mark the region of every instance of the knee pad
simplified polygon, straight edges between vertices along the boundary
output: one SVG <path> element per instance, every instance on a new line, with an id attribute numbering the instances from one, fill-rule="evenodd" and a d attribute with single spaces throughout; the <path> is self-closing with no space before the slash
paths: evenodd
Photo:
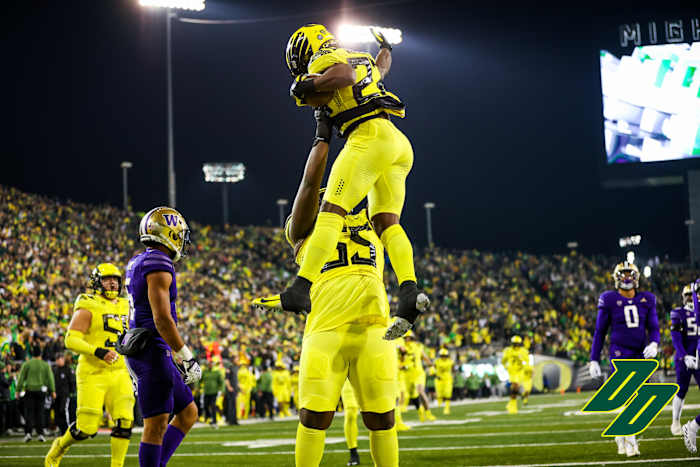
<path id="1" fill-rule="evenodd" d="M 117 438 L 129 439 L 131 436 L 133 421 L 134 420 L 118 419 L 116 423 L 111 432 L 111 436 Z"/>
<path id="2" fill-rule="evenodd" d="M 69 430 L 73 438 L 78 441 L 82 441 L 89 438 L 94 437 L 95 437 L 97 433 L 96 432 L 91 435 L 83 432 L 77 429 L 76 422 L 74 422 L 69 426 Z"/>
<path id="3" fill-rule="evenodd" d="M 98 430 L 102 420 L 102 413 L 88 409 L 81 409 L 83 410 L 78 410 L 76 418 L 76 429 L 80 430 L 81 432 L 86 433 L 90 436 L 95 436 Z"/>

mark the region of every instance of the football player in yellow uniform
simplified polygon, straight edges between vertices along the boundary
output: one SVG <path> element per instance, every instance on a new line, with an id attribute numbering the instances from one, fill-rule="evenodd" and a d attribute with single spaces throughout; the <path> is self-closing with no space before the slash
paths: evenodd
<path id="1" fill-rule="evenodd" d="M 318 467 L 323 455 L 326 430 L 331 424 L 346 378 L 352 383 L 365 426 L 369 429 L 370 451 L 375 464 L 380 467 L 398 467 L 398 441 L 394 423 L 394 411 L 397 386 L 396 344 L 383 339 L 389 318 L 389 305 L 383 281 L 384 251 L 365 209 L 358 213 L 339 218 L 343 224 L 342 233 L 335 245 L 337 256 L 320 267 L 321 272 L 310 291 L 314 306 L 306 320 L 300 360 L 299 391 L 300 422 L 298 426 L 295 450 L 296 466 Z M 296 262 L 300 264 L 312 248 L 308 240 L 316 222 L 320 187 L 326 164 L 330 134 L 330 123 L 322 111 L 317 111 L 317 143 L 312 147 L 290 216 L 285 225 L 285 237 L 294 249 Z M 281 308 L 281 299 L 278 295 L 254 300 L 253 304 L 271 308 Z"/>
<path id="2" fill-rule="evenodd" d="M 282 417 L 291 416 L 291 412 L 289 410 L 291 395 L 291 381 L 289 372 L 281 361 L 276 363 L 276 368 L 272 373 L 273 377 L 272 382 L 272 389 L 273 395 L 277 401 L 279 406 L 279 416 Z"/>
<path id="3" fill-rule="evenodd" d="M 333 97 L 326 107 L 333 124 L 347 141 L 332 166 L 322 204 L 313 231 L 308 233 L 307 245 L 297 278 L 281 295 L 282 309 L 298 313 L 311 311 L 310 288 L 319 279 L 323 267 L 332 259 L 344 227 L 344 217 L 366 197 L 373 230 L 387 251 L 400 286 L 397 319 L 385 334 L 388 340 L 404 335 L 427 304 L 427 297 L 417 290 L 412 244 L 399 223 L 405 197 L 405 180 L 413 165 L 413 151 L 408 138 L 389 121 L 389 115 L 404 118 L 404 105 L 397 96 L 387 91 L 382 81 L 389 71 L 392 63 L 391 46 L 381 33 L 372 31 L 381 46 L 376 58 L 364 52 L 357 52 L 338 47 L 336 40 L 322 24 L 308 24 L 296 30 L 289 40 L 286 51 L 286 62 L 294 78 L 290 92 L 299 105 L 306 105 L 304 97 L 314 92 L 333 92 Z M 321 75 L 313 77 L 306 73 Z"/>
<path id="4" fill-rule="evenodd" d="M 453 360 L 450 358 L 448 350 L 443 347 L 439 352 L 439 357 L 436 359 L 435 364 L 437 374 L 436 383 L 436 392 L 438 400 L 438 406 L 441 405 L 443 398 L 445 402 L 445 405 L 443 413 L 446 415 L 450 414 L 450 404 L 453 388 L 453 376 L 452 371 L 454 364 Z"/>
<path id="5" fill-rule="evenodd" d="M 77 385 L 77 419 L 60 438 L 55 439 L 45 459 L 46 467 L 57 467 L 70 446 L 78 442 L 95 436 L 102 420 L 104 406 L 115 423 L 111 433 L 111 467 L 123 466 L 129 443 L 133 422 L 133 409 L 135 401 L 131 379 L 124 360 L 114 350 L 118 336 L 128 327 L 129 301 L 119 297 L 122 285 L 121 271 L 112 263 L 101 263 L 93 270 L 90 277 L 90 287 L 94 293 L 79 295 L 74 304 L 74 313 L 65 338 L 65 345 L 69 349 L 80 354 L 76 373 Z"/>
<path id="6" fill-rule="evenodd" d="M 431 361 L 425 356 L 424 345 L 416 340 L 413 332 L 409 330 L 405 336 L 407 352 L 412 357 L 413 363 L 413 370 L 411 376 L 411 383 L 409 383 L 409 393 L 411 398 L 418 397 L 418 410 L 419 420 L 423 423 L 426 419 L 432 421 L 436 420 L 429 407 L 429 400 L 425 391 L 426 375 L 423 365 L 424 361 L 429 365 Z"/>
<path id="7" fill-rule="evenodd" d="M 347 446 L 350 452 L 350 458 L 347 465 L 350 466 L 360 465 L 359 453 L 357 452 L 358 427 L 357 423 L 359 410 L 359 405 L 355 396 L 352 386 L 347 378 L 341 392 L 341 396 L 343 404 L 343 408 L 345 413 L 344 422 L 344 433 Z"/>
<path id="8" fill-rule="evenodd" d="M 238 382 L 240 391 L 237 396 L 237 403 L 239 414 L 241 419 L 248 419 L 250 410 L 250 404 L 251 392 L 255 384 L 255 378 L 248 368 L 247 364 L 242 363 L 238 372 Z"/>
<path id="9" fill-rule="evenodd" d="M 526 365 L 529 365 L 529 355 L 527 350 L 522 345 L 522 338 L 519 336 L 513 336 L 511 339 L 511 346 L 505 348 L 503 352 L 502 363 L 509 373 L 510 389 L 510 400 L 506 406 L 508 413 L 514 414 L 518 412 L 517 397 L 524 378 L 523 372 Z"/>
<path id="10" fill-rule="evenodd" d="M 292 396 L 294 403 L 295 410 L 299 413 L 299 366 L 295 363 L 291 376 Z"/>

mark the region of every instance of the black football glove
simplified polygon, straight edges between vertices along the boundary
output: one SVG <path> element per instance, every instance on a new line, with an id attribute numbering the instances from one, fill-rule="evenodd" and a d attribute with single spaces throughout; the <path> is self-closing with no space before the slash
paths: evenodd
<path id="1" fill-rule="evenodd" d="M 314 116 L 317 122 L 315 138 L 314 137 L 313 147 L 317 144 L 322 141 L 323 142 L 330 143 L 332 136 L 332 130 L 333 128 L 331 119 L 328 111 L 322 108 L 317 108 L 314 112 Z"/>
<path id="2" fill-rule="evenodd" d="M 393 340 L 403 336 L 412 328 L 418 316 L 428 308 L 430 302 L 428 296 L 424 293 L 418 290 L 415 282 L 411 281 L 405 281 L 400 286 L 398 295 L 399 301 L 398 308 L 395 321 L 387 330 L 384 337 L 385 340 Z"/>
<path id="3" fill-rule="evenodd" d="M 314 91 L 315 88 L 313 80 L 313 77 L 309 77 L 305 74 L 298 76 L 294 79 L 290 88 L 290 97 L 296 97 L 302 100 L 306 94 Z"/>
<path id="4" fill-rule="evenodd" d="M 392 47 L 388 40 L 385 37 L 380 31 L 373 28 L 370 28 L 371 33 L 372 33 L 379 45 L 380 49 L 384 48 L 390 50 L 388 51 L 392 51 Z"/>

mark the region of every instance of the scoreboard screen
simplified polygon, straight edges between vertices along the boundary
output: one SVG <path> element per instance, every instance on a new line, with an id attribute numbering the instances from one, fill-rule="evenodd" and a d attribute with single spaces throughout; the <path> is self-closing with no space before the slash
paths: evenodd
<path id="1" fill-rule="evenodd" d="M 634 164 L 700 158 L 700 42 L 656 45 L 639 46 L 616 53 L 605 50 L 600 51 L 601 84 L 603 99 L 604 136 L 607 165 Z"/>

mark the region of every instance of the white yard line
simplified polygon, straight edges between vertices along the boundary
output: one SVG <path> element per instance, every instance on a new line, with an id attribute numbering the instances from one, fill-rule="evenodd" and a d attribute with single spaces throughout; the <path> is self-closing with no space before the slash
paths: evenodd
<path id="1" fill-rule="evenodd" d="M 567 462 L 563 463 L 557 462 L 553 464 L 552 463 L 540 464 L 509 464 L 480 466 L 483 467 L 550 467 L 554 465 L 558 467 L 592 465 L 599 465 L 603 464 L 607 465 L 614 464 L 626 464 L 649 463 L 666 463 L 671 462 L 675 463 L 682 462 L 692 462 L 697 463 L 700 457 L 684 457 L 682 458 L 648 459 L 622 460 L 588 461 L 589 462 Z"/>

